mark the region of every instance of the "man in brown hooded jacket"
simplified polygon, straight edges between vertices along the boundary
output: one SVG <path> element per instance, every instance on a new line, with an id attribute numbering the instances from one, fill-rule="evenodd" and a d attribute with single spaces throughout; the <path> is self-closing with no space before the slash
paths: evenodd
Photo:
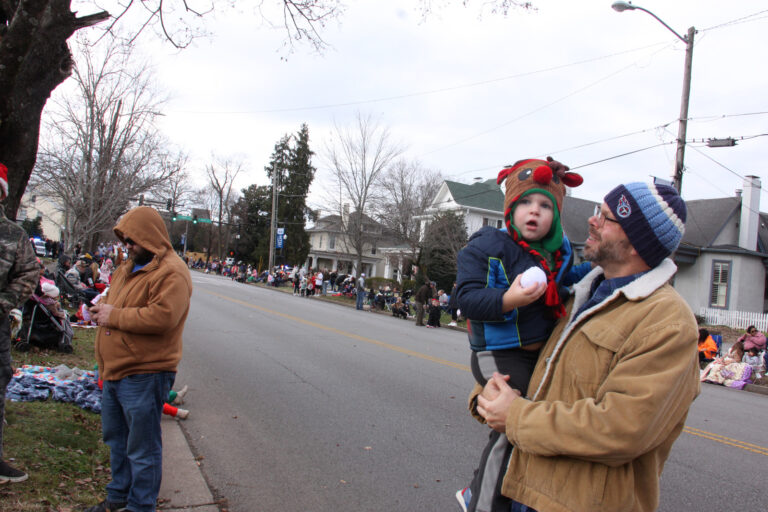
<path id="1" fill-rule="evenodd" d="M 102 425 L 104 442 L 110 447 L 112 480 L 107 486 L 107 500 L 89 509 L 85 512 L 121 511 L 142 512 L 154 511 L 162 474 L 161 415 L 162 405 L 173 384 L 182 352 L 182 332 L 189 308 L 192 287 L 190 274 L 182 259 L 174 253 L 164 222 L 157 211 L 149 207 L 138 207 L 125 214 L 114 229 L 115 234 L 126 247 L 129 257 L 114 273 L 107 296 L 89 310 L 99 326 L 95 348 L 100 375 L 104 382 L 102 402 Z"/>

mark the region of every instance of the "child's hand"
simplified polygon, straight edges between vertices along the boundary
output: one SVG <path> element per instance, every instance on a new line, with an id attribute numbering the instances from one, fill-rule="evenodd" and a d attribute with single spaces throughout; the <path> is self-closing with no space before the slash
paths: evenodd
<path id="1" fill-rule="evenodd" d="M 547 288 L 547 283 L 539 283 L 524 289 L 520 284 L 521 274 L 518 274 L 513 283 L 504 294 L 503 299 L 503 312 L 506 313 L 512 310 L 529 304 L 535 301 L 543 295 Z"/>

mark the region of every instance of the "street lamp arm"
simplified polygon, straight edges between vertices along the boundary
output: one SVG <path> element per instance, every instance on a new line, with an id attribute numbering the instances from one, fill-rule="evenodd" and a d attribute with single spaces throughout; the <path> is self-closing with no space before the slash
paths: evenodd
<path id="1" fill-rule="evenodd" d="M 649 10 L 639 6 L 633 5 L 631 2 L 617 1 L 612 4 L 612 8 L 618 12 L 622 12 L 626 10 L 640 10 L 647 13 L 653 17 L 671 32 L 680 40 L 687 44 L 688 40 L 686 37 L 681 35 L 673 29 L 661 19 Z"/>
<path id="2" fill-rule="evenodd" d="M 635 6 L 635 9 L 640 10 L 647 13 L 653 17 L 658 21 L 671 32 L 679 39 L 687 45 L 688 41 L 687 37 L 681 35 L 673 29 L 661 19 L 652 12 L 646 9 L 641 7 Z"/>

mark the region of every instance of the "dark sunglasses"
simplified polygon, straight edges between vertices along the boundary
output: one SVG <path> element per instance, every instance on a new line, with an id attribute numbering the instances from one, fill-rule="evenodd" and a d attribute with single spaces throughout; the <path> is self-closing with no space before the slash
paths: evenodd
<path id="1" fill-rule="evenodd" d="M 137 243 L 133 241 L 133 240 L 129 238 L 125 238 L 124 240 L 124 244 L 125 246 L 132 245 L 137 245 Z"/>

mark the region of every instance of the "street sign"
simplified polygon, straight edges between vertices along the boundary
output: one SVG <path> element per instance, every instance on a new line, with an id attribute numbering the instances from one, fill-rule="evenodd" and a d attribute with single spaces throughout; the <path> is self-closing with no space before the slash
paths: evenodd
<path id="1" fill-rule="evenodd" d="M 178 220 L 192 220 L 192 217 L 187 215 L 177 215 L 176 218 Z"/>
<path id="2" fill-rule="evenodd" d="M 212 220 L 207 218 L 199 218 L 197 219 L 198 223 L 212 223 Z"/>

